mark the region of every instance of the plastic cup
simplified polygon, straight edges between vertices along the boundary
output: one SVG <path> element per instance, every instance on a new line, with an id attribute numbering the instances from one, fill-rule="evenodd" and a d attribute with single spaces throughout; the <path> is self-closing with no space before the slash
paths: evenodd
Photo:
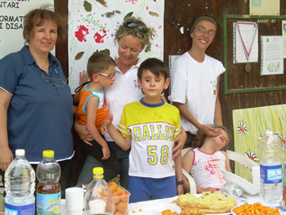
<path id="1" fill-rule="evenodd" d="M 5 199 L 2 195 L 0 198 L 0 215 L 5 215 Z"/>
<path id="2" fill-rule="evenodd" d="M 61 199 L 61 215 L 68 215 L 68 213 L 66 207 L 66 200 L 65 199 Z"/>
<path id="3" fill-rule="evenodd" d="M 83 213 L 84 205 L 84 191 L 82 188 L 78 187 L 70 187 L 72 188 L 68 188 L 65 190 L 66 204 L 66 208 L 68 215 L 79 215 Z"/>

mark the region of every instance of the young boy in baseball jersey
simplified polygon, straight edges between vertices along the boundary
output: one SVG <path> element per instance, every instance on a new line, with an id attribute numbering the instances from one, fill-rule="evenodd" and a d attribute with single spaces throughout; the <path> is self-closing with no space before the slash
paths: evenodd
<path id="1" fill-rule="evenodd" d="M 118 145 L 125 150 L 131 149 L 129 157 L 129 173 L 130 179 L 129 186 L 129 190 L 131 194 L 129 203 L 153 199 L 166 198 L 174 196 L 178 194 L 183 194 L 182 173 L 182 160 L 181 153 L 172 161 L 172 150 L 174 146 L 174 138 L 180 134 L 181 130 L 181 125 L 179 111 L 176 107 L 165 102 L 160 98 L 163 91 L 168 88 L 170 81 L 168 68 L 161 60 L 154 58 L 149 58 L 142 63 L 138 70 L 138 83 L 140 87 L 145 95 L 140 101 L 130 103 L 125 106 L 123 110 L 122 116 L 118 130 L 112 125 L 112 115 L 104 124 L 102 131 L 104 132 L 106 129 Z"/>

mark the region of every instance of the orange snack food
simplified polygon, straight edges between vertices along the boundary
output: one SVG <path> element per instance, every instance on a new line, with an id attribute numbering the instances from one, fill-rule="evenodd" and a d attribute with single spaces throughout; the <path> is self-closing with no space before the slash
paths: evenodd
<path id="1" fill-rule="evenodd" d="M 261 203 L 257 202 L 253 204 L 244 203 L 244 204 L 237 207 L 233 208 L 233 212 L 237 215 L 280 215 L 280 212 L 278 208 L 272 208 L 267 206 L 263 206 Z"/>
<path id="2" fill-rule="evenodd" d="M 111 182 L 108 184 L 111 189 L 113 195 L 114 205 L 114 215 L 127 215 L 128 206 L 130 193 L 126 190 L 118 185 L 114 182 Z"/>

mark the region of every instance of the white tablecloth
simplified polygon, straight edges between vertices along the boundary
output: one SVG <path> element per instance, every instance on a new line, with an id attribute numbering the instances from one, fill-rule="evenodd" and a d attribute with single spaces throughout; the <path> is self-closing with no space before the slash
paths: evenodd
<path id="1" fill-rule="evenodd" d="M 275 207 L 273 208 L 279 207 L 282 215 L 286 215 L 286 210 L 282 209 L 283 208 L 278 206 L 280 206 L 279 203 L 275 204 L 268 204 L 262 201 L 259 194 L 255 195 L 251 195 L 244 193 L 243 192 L 242 196 L 236 199 L 237 203 L 237 205 L 240 205 L 246 202 L 250 204 L 252 204 L 256 202 L 261 202 L 263 205 L 268 206 Z M 129 208 L 134 207 L 132 206 L 138 205 L 144 203 L 144 204 L 150 202 L 148 203 L 156 204 L 160 204 L 160 202 L 167 203 L 172 203 L 176 198 L 177 200 L 177 195 L 176 197 L 161 199 L 156 200 L 144 201 L 136 203 L 131 203 L 129 204 Z M 229 214 L 231 214 L 230 212 Z"/>

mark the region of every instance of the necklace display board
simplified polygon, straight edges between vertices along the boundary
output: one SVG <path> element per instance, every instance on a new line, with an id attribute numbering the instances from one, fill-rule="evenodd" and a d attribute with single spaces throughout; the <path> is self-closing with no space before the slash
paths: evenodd
<path id="1" fill-rule="evenodd" d="M 284 68 L 285 60 L 283 57 L 283 40 L 282 36 L 283 30 L 283 26 L 286 20 L 286 16 L 259 16 L 237 15 L 224 15 L 223 18 L 224 44 L 224 64 L 226 71 L 224 74 L 224 90 L 225 94 L 268 91 L 281 90 L 286 89 L 286 77 L 284 74 Z"/>

